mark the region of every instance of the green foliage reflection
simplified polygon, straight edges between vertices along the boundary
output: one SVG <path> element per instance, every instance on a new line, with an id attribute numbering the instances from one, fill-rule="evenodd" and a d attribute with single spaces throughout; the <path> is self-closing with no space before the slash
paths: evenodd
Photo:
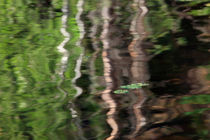
<path id="1" fill-rule="evenodd" d="M 60 133 L 68 128 L 67 122 L 70 114 L 66 110 L 64 105 L 68 102 L 62 98 L 63 94 L 57 89 L 59 78 L 55 73 L 56 65 L 59 61 L 60 55 L 57 51 L 56 46 L 64 39 L 60 33 L 61 22 L 61 13 L 57 12 L 55 8 L 61 8 L 62 1 L 58 0 L 53 1 L 50 5 L 44 2 L 29 0 L 27 2 L 22 0 L 18 1 L 10 0 L 0 2 L 0 13 L 0 64 L 0 114 L 0 128 L 1 130 L 0 139 L 5 140 L 22 140 L 27 139 L 44 140 L 51 139 L 55 140 L 66 139 L 68 135 L 60 135 Z"/>

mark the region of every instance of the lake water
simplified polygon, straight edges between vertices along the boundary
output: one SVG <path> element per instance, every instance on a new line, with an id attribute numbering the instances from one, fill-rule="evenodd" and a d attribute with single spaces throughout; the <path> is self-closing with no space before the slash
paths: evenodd
<path id="1" fill-rule="evenodd" d="M 176 140 L 210 140 L 210 27 L 210 4 L 209 0 L 105 0 L 1 0 L 0 5 L 0 140 Z"/>

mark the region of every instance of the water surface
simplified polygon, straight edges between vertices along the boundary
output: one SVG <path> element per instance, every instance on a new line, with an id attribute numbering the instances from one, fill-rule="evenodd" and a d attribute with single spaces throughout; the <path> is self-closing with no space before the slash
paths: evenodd
<path id="1" fill-rule="evenodd" d="M 210 97 L 210 4 L 208 0 L 187 1 L 183 0 L 105 0 L 101 1 L 91 0 L 17 0 L 0 1 L 0 135 L 0 139 L 5 140 L 171 140 L 175 139 L 182 140 L 206 140 L 210 138 L 209 107 Z M 147 83 L 147 86 L 132 89 L 130 84 Z M 125 93 L 116 94 L 119 89 Z M 127 89 L 119 88 L 126 85 Z"/>

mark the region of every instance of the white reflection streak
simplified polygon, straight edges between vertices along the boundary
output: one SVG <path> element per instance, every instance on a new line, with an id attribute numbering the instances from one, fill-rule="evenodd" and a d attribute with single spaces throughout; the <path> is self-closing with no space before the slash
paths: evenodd
<path id="1" fill-rule="evenodd" d="M 110 135 L 106 140 L 111 140 L 115 139 L 118 133 L 119 129 L 117 124 L 114 118 L 115 112 L 116 114 L 116 109 L 117 105 L 111 96 L 112 88 L 113 81 L 111 77 L 111 67 L 110 60 L 108 57 L 108 49 L 110 48 L 109 43 L 108 35 L 109 27 L 109 23 L 111 19 L 110 15 L 109 14 L 109 5 L 111 4 L 107 3 L 111 1 L 105 1 L 105 2 L 102 9 L 102 15 L 104 23 L 103 26 L 103 30 L 101 36 L 102 41 L 103 45 L 103 50 L 102 54 L 104 66 L 104 75 L 106 84 L 106 88 L 102 93 L 102 99 L 107 103 L 109 107 L 109 111 L 107 113 L 107 122 L 110 126 L 112 129 L 112 131 Z"/>
<path id="2" fill-rule="evenodd" d="M 67 31 L 67 29 L 66 31 L 67 27 L 68 11 L 69 13 L 68 8 L 68 0 L 63 0 L 63 5 L 62 9 L 63 15 L 61 20 L 62 24 L 62 26 L 60 30 L 60 31 L 64 37 L 64 39 L 57 47 L 58 53 L 59 51 L 62 55 L 60 63 L 60 68 L 58 72 L 59 76 L 62 78 L 62 82 L 64 78 L 64 73 L 67 65 L 69 56 L 69 52 L 64 48 L 67 43 L 70 39 L 70 35 Z"/>
<path id="3" fill-rule="evenodd" d="M 81 15 L 83 11 L 83 8 L 84 0 L 79 0 L 77 4 L 77 8 L 78 12 L 77 11 L 76 19 L 79 29 L 80 33 L 80 37 L 76 44 L 77 46 L 81 47 L 81 48 L 82 50 L 81 43 L 81 41 L 84 37 L 85 32 L 84 28 L 84 24 L 81 19 Z M 83 56 L 84 54 L 83 49 L 82 52 L 77 60 L 75 69 L 74 70 L 76 75 L 75 76 L 72 80 L 72 85 L 73 83 L 75 90 L 76 88 L 77 94 L 76 92 L 75 98 L 81 95 L 83 90 L 81 89 L 83 88 L 78 87 L 76 84 L 76 80 L 81 77 L 81 72 L 80 72 Z"/>
<path id="4" fill-rule="evenodd" d="M 61 60 L 59 64 L 60 67 L 58 68 L 57 72 L 61 79 L 58 86 L 58 89 L 65 94 L 65 97 L 68 93 L 67 92 L 63 90 L 60 86 L 62 85 L 59 85 L 63 82 L 64 78 L 64 73 L 66 69 L 68 61 L 69 55 L 69 51 L 64 48 L 67 43 L 70 39 L 70 35 L 67 31 L 67 23 L 69 10 L 68 7 L 68 0 L 63 0 L 63 5 L 62 10 L 63 14 L 61 19 L 62 25 L 60 31 L 64 37 L 64 39 L 57 47 L 58 53 L 59 51 L 62 55 Z M 70 109 L 72 116 L 72 118 L 76 118 L 78 115 L 77 116 L 77 111 L 75 110 L 73 106 L 71 106 Z M 73 104 L 70 100 L 69 103 L 69 104 Z"/>
<path id="5" fill-rule="evenodd" d="M 84 37 L 85 32 L 84 27 L 84 25 L 81 19 L 80 20 L 83 10 L 83 8 L 84 0 L 79 0 L 77 4 L 77 12 L 78 10 L 76 17 L 77 24 L 79 28 L 80 33 L 80 37 L 78 41 L 76 43 L 77 46 L 81 48 L 82 51 L 79 57 L 76 62 L 76 66 L 74 70 L 75 72 L 75 76 L 72 80 L 72 84 L 76 90 L 76 95 L 74 97 L 76 98 L 81 95 L 83 91 L 82 88 L 78 87 L 76 84 L 77 79 L 81 77 L 81 73 L 80 71 L 83 57 L 84 53 L 82 48 L 81 46 L 81 42 Z M 75 113 L 73 117 L 73 115 L 71 116 L 75 119 L 73 120 L 77 128 L 78 138 L 80 140 L 87 140 L 84 136 L 82 128 L 81 123 L 80 117 L 78 116 L 76 111 L 72 109 L 74 108 L 73 105 L 70 109 L 71 111 Z"/>
<path id="6" fill-rule="evenodd" d="M 58 70 L 58 74 L 61 78 L 61 80 L 58 86 L 59 90 L 65 94 L 66 96 L 67 94 L 67 92 L 63 90 L 60 86 L 60 85 L 63 81 L 65 77 L 64 78 L 64 73 L 66 69 L 68 61 L 69 56 L 69 52 L 64 48 L 67 43 L 70 39 L 70 35 L 67 31 L 67 23 L 69 10 L 68 7 L 68 0 L 63 0 L 63 5 L 62 9 L 63 15 L 61 20 L 62 22 L 61 32 L 64 37 L 64 40 L 59 44 L 57 48 L 58 50 L 62 55 L 61 61 L 60 64 L 60 69 Z M 82 127 L 81 129 L 80 122 L 81 122 L 79 116 L 78 118 L 78 113 L 76 110 L 74 105 L 72 101 L 69 101 L 70 108 L 69 109 L 71 112 L 72 117 L 76 126 L 78 129 L 78 135 L 79 139 L 84 140 L 86 140 L 87 139 L 83 137 Z M 80 69 L 81 64 L 82 60 L 82 54 L 77 61 L 76 67 L 75 69 L 76 75 L 72 81 L 72 83 L 76 83 L 74 82 L 81 76 Z M 80 9 L 77 15 L 77 19 L 79 19 L 80 16 L 82 12 L 81 7 L 84 1 L 80 0 L 77 5 L 79 8 Z M 81 21 L 77 20 L 81 23 L 77 24 L 80 26 L 80 31 L 83 31 L 83 33 L 80 34 L 80 40 L 82 39 L 84 35 L 84 31 L 83 25 Z M 77 93 L 82 91 L 80 88 L 75 86 Z M 79 40 L 77 44 L 80 45 L 81 40 L 80 42 Z"/>

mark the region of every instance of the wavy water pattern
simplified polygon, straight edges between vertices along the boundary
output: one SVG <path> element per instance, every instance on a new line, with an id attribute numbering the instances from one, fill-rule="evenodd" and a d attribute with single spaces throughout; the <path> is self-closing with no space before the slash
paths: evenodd
<path id="1" fill-rule="evenodd" d="M 195 139 L 204 140 L 210 139 L 209 133 L 210 127 L 210 95 L 210 41 L 209 0 L 182 0 L 62 0 L 0 0 L 0 110 L 0 140 L 104 140 L 174 140 L 191 140 Z M 148 83 L 149 85 L 142 88 L 133 86 L 138 83 Z M 115 91 L 122 91 L 127 93 L 120 93 Z"/>
<path id="2" fill-rule="evenodd" d="M 79 40 L 76 43 L 76 45 L 82 49 L 81 46 L 81 42 L 84 37 L 85 32 L 84 28 L 84 24 L 81 19 L 82 11 L 83 13 L 83 8 L 84 0 L 79 0 L 77 4 L 77 12 L 78 10 L 76 17 L 77 24 L 79 28 L 80 34 Z M 82 61 L 84 54 L 83 49 L 82 51 L 78 59 L 77 58 L 76 66 L 74 70 L 76 75 L 75 76 L 72 80 L 72 85 L 73 83 L 75 90 L 76 88 L 77 94 L 76 92 L 75 98 L 81 95 L 82 93 L 82 88 L 78 87 L 76 84 L 77 78 L 78 80 L 81 76 L 80 68 L 81 68 Z"/>
<path id="3" fill-rule="evenodd" d="M 64 39 L 57 47 L 58 51 L 62 54 L 61 60 L 59 64 L 59 70 L 57 70 L 57 72 L 62 79 L 63 81 L 64 77 L 64 73 L 66 69 L 68 61 L 69 56 L 69 52 L 65 49 L 65 46 L 70 39 L 70 35 L 67 31 L 67 23 L 69 10 L 68 9 L 68 0 L 63 0 L 63 5 L 62 9 L 63 15 L 61 20 L 62 24 L 62 26 L 60 30 L 60 31 L 64 37 Z"/>
<path id="4" fill-rule="evenodd" d="M 60 85 L 65 78 L 64 75 L 65 70 L 67 66 L 69 54 L 69 52 L 64 48 L 66 44 L 70 39 L 70 34 L 66 31 L 67 27 L 68 13 L 69 13 L 68 8 L 68 0 L 64 0 L 63 2 L 63 6 L 62 10 L 63 14 L 62 19 L 62 23 L 61 32 L 65 38 L 64 39 L 62 43 L 57 47 L 59 52 L 63 54 L 62 55 L 61 62 L 60 63 L 61 67 L 58 73 L 62 80 L 60 81 Z M 76 108 L 73 102 L 71 101 L 69 101 L 69 109 L 71 113 L 71 115 L 73 120 L 72 121 L 75 125 L 76 126 L 78 131 L 77 132 L 77 137 L 78 137 L 82 140 L 87 140 L 85 139 L 87 138 L 83 137 L 83 133 L 81 125 L 81 121 L 76 110 Z M 81 73 L 80 72 L 80 68 L 82 60 L 82 57 L 79 57 L 78 61 L 77 59 L 77 64 L 75 70 L 76 75 L 74 79 L 72 80 L 73 82 L 80 77 Z M 82 89 L 76 86 L 75 87 L 77 91 L 77 95 L 82 92 Z M 59 84 L 59 90 L 66 94 L 67 95 L 68 93 L 61 88 Z M 78 15 L 81 15 L 81 12 L 79 12 Z M 81 4 L 81 1 L 80 2 Z"/>
<path id="5" fill-rule="evenodd" d="M 79 56 L 79 57 L 76 61 L 76 65 L 74 70 L 75 74 L 75 77 L 71 80 L 73 86 L 76 90 L 76 93 L 74 97 L 74 100 L 79 96 L 81 95 L 83 91 L 82 88 L 76 85 L 76 81 L 81 77 L 81 72 L 80 72 L 82 61 L 84 54 L 83 50 L 81 46 L 81 42 L 84 37 L 85 32 L 84 28 L 84 24 L 81 19 L 82 11 L 83 13 L 83 8 L 84 0 L 79 0 L 77 3 L 77 13 L 76 18 L 75 16 L 77 22 L 77 26 L 79 27 L 80 36 L 77 42 L 76 41 L 76 46 L 81 48 L 82 50 L 82 51 Z M 78 113 L 75 108 L 75 106 L 73 102 L 69 102 L 70 109 L 73 114 L 72 115 L 73 120 L 72 121 L 75 125 L 77 129 L 77 138 L 79 138 L 81 140 L 87 140 L 84 136 L 84 134 L 82 126 L 82 122 Z"/>
<path id="6" fill-rule="evenodd" d="M 112 140 L 116 138 L 119 130 L 118 125 L 115 119 L 116 109 L 117 105 L 111 95 L 113 87 L 113 81 L 111 75 L 111 65 L 110 60 L 108 56 L 108 51 L 110 47 L 109 44 L 108 34 L 109 32 L 109 23 L 111 18 L 109 14 L 109 9 L 110 1 L 104 1 L 104 4 L 102 10 L 102 15 L 104 23 L 103 26 L 103 30 L 101 35 L 101 39 L 103 44 L 103 50 L 102 54 L 104 66 L 104 74 L 106 85 L 106 89 L 103 91 L 101 96 L 103 100 L 107 103 L 109 110 L 107 113 L 107 123 L 111 126 L 112 130 L 112 131 L 110 135 L 106 140 Z"/>
<path id="7" fill-rule="evenodd" d="M 139 82 L 144 82 L 142 83 L 148 82 L 149 79 L 148 74 L 149 76 L 147 69 L 147 57 L 143 50 L 142 49 L 141 43 L 145 36 L 144 25 L 143 19 L 147 12 L 148 11 L 144 4 L 144 0 L 134 0 L 133 7 L 137 12 L 136 16 L 134 18 L 131 23 L 130 30 L 131 34 L 133 35 L 133 39 L 129 46 L 128 45 L 128 49 L 132 58 L 131 74 L 132 74 L 133 79 L 132 81 L 136 83 Z M 144 89 L 138 89 L 140 90 L 136 91 L 135 92 L 138 97 L 138 98 L 137 102 L 133 105 L 133 111 L 135 115 L 136 119 L 136 127 L 135 129 L 129 137 L 133 138 L 134 137 L 135 137 L 142 127 L 143 126 L 146 124 L 146 119 L 142 113 L 141 108 L 147 98 L 147 94 Z"/>
<path id="8" fill-rule="evenodd" d="M 58 51 L 62 54 L 61 60 L 59 64 L 57 65 L 60 66 L 57 71 L 58 71 L 58 75 L 59 75 L 61 79 L 59 83 L 58 88 L 61 92 L 65 94 L 65 97 L 68 93 L 66 91 L 61 88 L 61 85 L 65 78 L 64 75 L 64 73 L 66 69 L 68 61 L 69 55 L 69 53 L 67 49 L 65 49 L 65 45 L 67 44 L 70 39 L 70 35 L 67 31 L 67 23 L 69 11 L 68 5 L 68 3 L 69 5 L 68 0 L 63 0 L 63 5 L 62 9 L 63 15 L 61 19 L 62 25 L 61 29 L 60 30 L 63 36 L 64 36 L 64 40 L 57 46 Z M 71 103 L 71 106 L 69 110 L 71 111 L 72 118 L 76 118 L 78 116 L 73 104 L 70 100 L 69 103 L 70 105 Z"/>

